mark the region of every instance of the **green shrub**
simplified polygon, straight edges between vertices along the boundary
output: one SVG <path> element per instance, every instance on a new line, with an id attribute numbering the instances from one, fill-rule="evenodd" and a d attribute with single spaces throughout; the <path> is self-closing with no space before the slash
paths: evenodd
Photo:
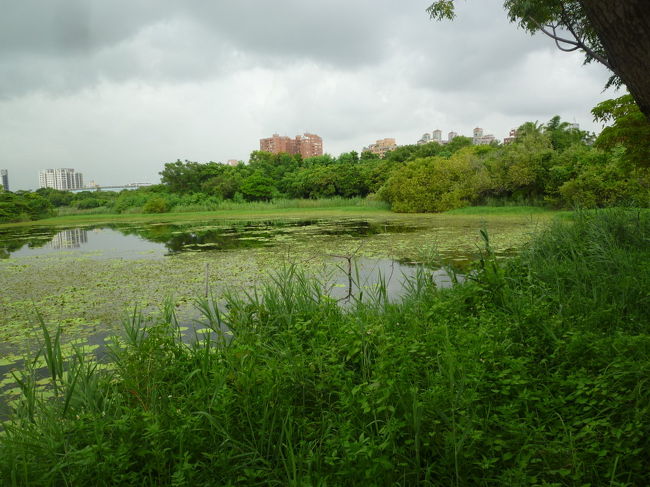
<path id="1" fill-rule="evenodd" d="M 152 197 L 144 204 L 143 209 L 143 213 L 164 213 L 169 211 L 168 205 L 167 201 L 163 198 L 159 197 Z"/>

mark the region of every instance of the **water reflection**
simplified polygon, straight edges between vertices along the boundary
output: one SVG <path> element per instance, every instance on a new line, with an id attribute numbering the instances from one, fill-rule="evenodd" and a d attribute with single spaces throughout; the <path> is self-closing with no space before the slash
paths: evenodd
<path id="1" fill-rule="evenodd" d="M 316 236 L 365 237 L 386 233 L 406 233 L 416 231 L 418 227 L 411 225 L 350 219 L 337 221 L 325 220 L 233 222 L 201 222 L 189 224 L 152 224 L 136 225 L 114 224 L 63 229 L 52 227 L 22 227 L 0 230 L 0 257 L 40 255 L 63 251 L 99 251 L 95 258 L 137 258 L 138 254 L 148 253 L 150 257 L 161 257 L 166 254 L 214 250 L 223 251 L 274 246 L 289 239 L 299 240 Z"/>
<path id="2" fill-rule="evenodd" d="M 68 249 L 79 248 L 88 242 L 87 235 L 87 230 L 78 228 L 70 229 L 64 230 L 54 235 L 51 241 L 47 245 L 48 248 L 57 249 Z"/>

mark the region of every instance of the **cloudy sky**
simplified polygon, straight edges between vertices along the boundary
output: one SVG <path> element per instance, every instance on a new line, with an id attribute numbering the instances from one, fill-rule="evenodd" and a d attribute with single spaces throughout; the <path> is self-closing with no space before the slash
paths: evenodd
<path id="1" fill-rule="evenodd" d="M 247 160 L 251 151 L 259 148 L 259 139 L 275 132 L 291 136 L 308 131 L 322 135 L 326 152 L 333 154 L 359 149 L 379 138 L 396 137 L 398 144 L 414 143 L 423 133 L 438 129 L 468 134 L 477 125 L 501 139 L 513 128 L 528 120 L 545 122 L 555 114 L 596 132 L 589 111 L 597 102 L 612 96 L 601 91 L 609 74 L 597 65 L 583 67 L 581 55 L 561 53 L 545 36 L 530 36 L 508 22 L 499 0 L 460 1 L 457 21 L 440 23 L 429 20 L 425 10 L 431 0 L 321 0 L 240 0 L 234 1 L 180 0 L 0 0 L 0 168 L 9 169 L 11 190 L 36 188 L 39 168 L 71 167 L 83 172 L 85 180 L 105 185 L 157 181 L 164 163 L 182 159 L 197 161 Z"/>

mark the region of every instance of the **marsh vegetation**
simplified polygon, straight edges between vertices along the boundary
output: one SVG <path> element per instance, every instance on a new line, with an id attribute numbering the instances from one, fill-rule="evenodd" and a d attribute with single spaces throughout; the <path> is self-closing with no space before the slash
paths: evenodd
<path id="1" fill-rule="evenodd" d="M 8 485 L 429 485 L 647 485 L 650 429 L 648 374 L 650 367 L 649 301 L 650 291 L 650 216 L 645 212 L 606 211 L 560 220 L 541 232 L 518 256 L 503 260 L 496 258 L 486 234 L 481 253 L 469 280 L 445 290 L 435 286 L 426 267 L 408 277 L 401 300 L 390 300 L 381 284 L 346 308 L 323 292 L 322 282 L 291 264 L 270 275 L 255 291 L 217 294 L 217 300 L 195 299 L 204 327 L 191 344 L 181 339 L 174 305 L 148 320 L 135 313 L 125 323 L 122 338 L 111 346 L 112 369 L 99 370 L 77 349 L 68 363 L 60 357 L 56 332 L 46 337 L 44 353 L 49 371 L 50 399 L 41 398 L 29 367 L 19 375 L 23 396 L 0 438 L 0 478 Z"/>

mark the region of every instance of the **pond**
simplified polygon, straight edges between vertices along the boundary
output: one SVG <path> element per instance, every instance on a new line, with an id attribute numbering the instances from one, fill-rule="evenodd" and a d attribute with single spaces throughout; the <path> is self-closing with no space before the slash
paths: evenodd
<path id="1" fill-rule="evenodd" d="M 295 263 L 330 284 L 332 297 L 343 300 L 350 292 L 348 259 L 355 268 L 354 291 L 372 292 L 381 274 L 384 278 L 388 294 L 392 299 L 399 299 L 404 278 L 412 276 L 418 263 L 427 262 L 432 277 L 439 286 L 449 286 L 451 281 L 442 264 L 454 267 L 462 273 L 481 245 L 479 229 L 488 228 L 493 246 L 499 255 L 510 255 L 525 242 L 541 222 L 527 217 L 487 220 L 483 218 L 420 216 L 397 216 L 389 218 L 302 219 L 231 221 L 220 220 L 182 223 L 128 224 L 110 224 L 69 227 L 45 227 L 29 226 L 0 228 L 0 389 L 12 390 L 13 381 L 9 373 L 25 355 L 33 355 L 39 346 L 41 334 L 36 317 L 37 310 L 50 330 L 61 325 L 64 341 L 78 340 L 101 348 L 103 338 L 119 330 L 121 319 L 136 307 L 146 315 L 155 316 L 166 297 L 174 301 L 180 322 L 192 325 L 198 316 L 193 304 L 195 298 L 208 292 L 217 298 L 224 289 L 249 289 L 275 269 L 289 263 Z"/>

